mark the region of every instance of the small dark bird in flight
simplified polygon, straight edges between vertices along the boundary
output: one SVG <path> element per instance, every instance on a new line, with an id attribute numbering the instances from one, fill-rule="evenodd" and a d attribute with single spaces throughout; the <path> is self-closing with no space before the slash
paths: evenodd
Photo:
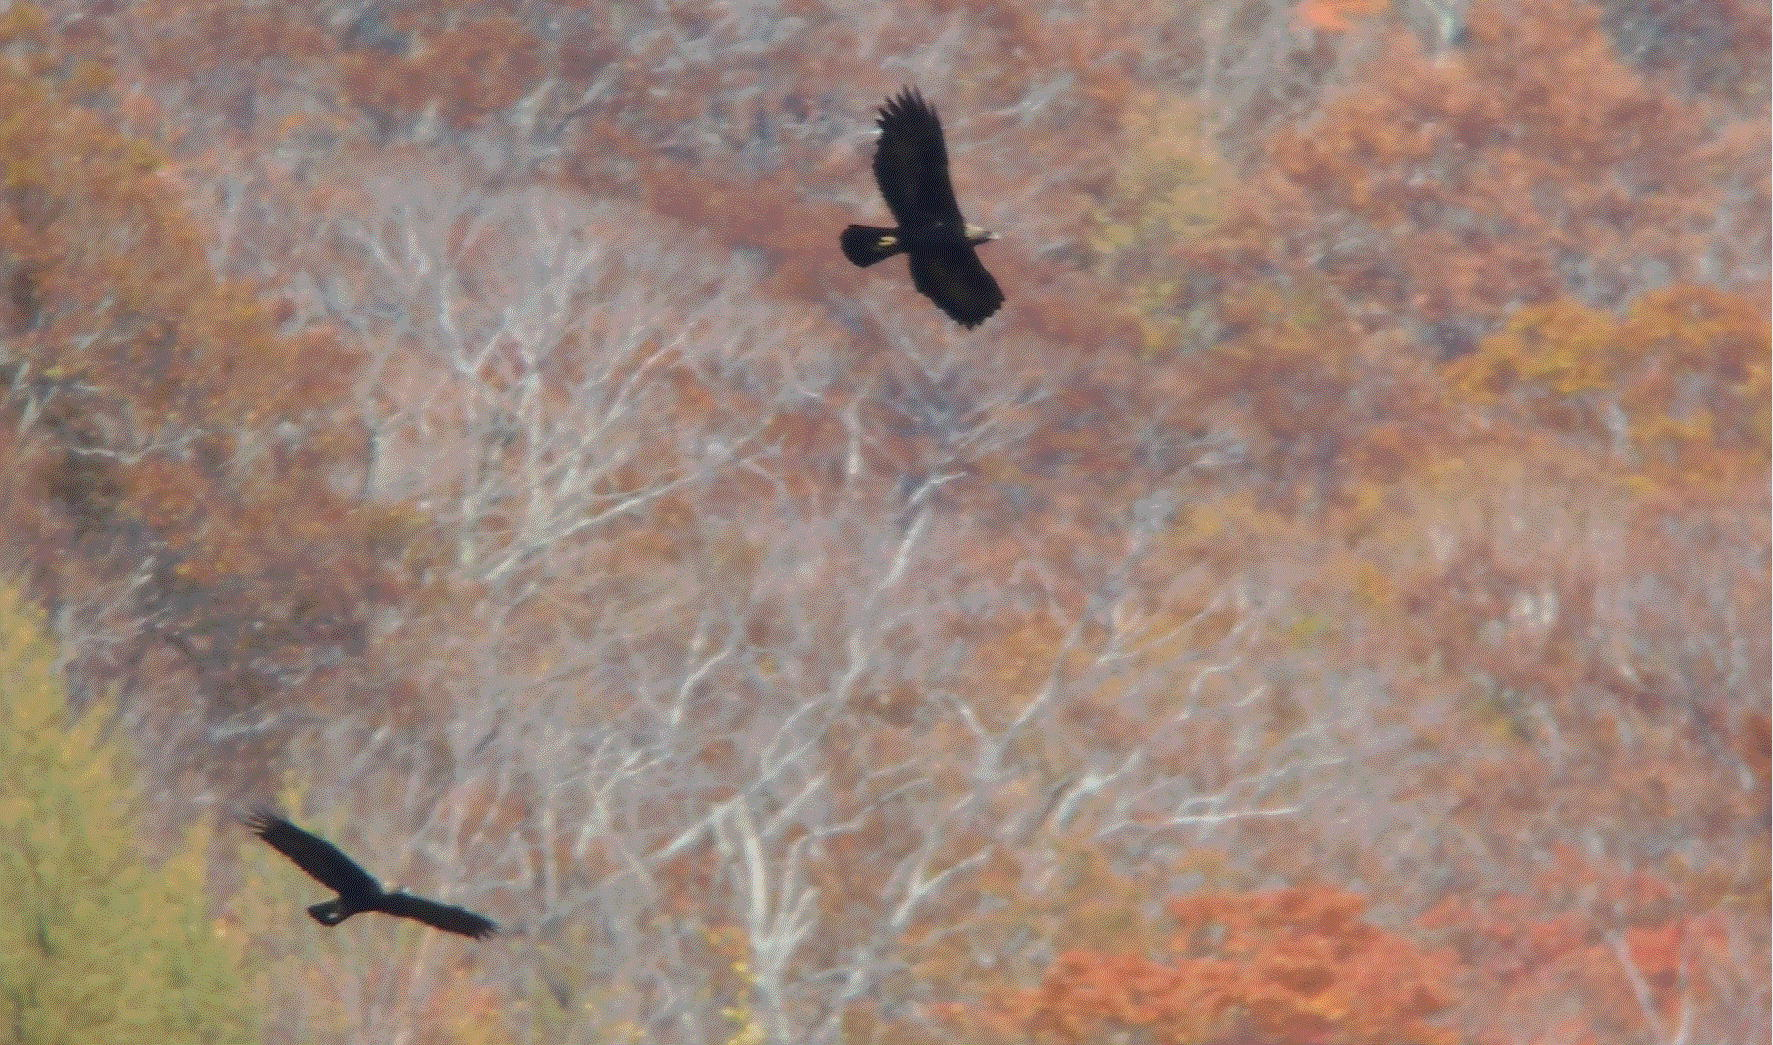
<path id="1" fill-rule="evenodd" d="M 907 253 L 914 286 L 954 320 L 970 330 L 997 311 L 1005 297 L 976 254 L 975 246 L 998 237 L 963 219 L 950 178 L 943 132 L 937 112 L 915 89 L 906 87 L 879 110 L 880 136 L 873 162 L 877 183 L 898 226 L 894 229 L 850 224 L 839 237 L 844 254 L 857 266 L 866 267 L 899 253 Z"/>
<path id="2" fill-rule="evenodd" d="M 443 930 L 475 938 L 487 937 L 499 929 L 495 922 L 469 910 L 403 892 L 399 888 L 389 890 L 332 843 L 298 827 L 269 809 L 259 808 L 244 820 L 247 827 L 319 882 L 340 894 L 337 898 L 307 907 L 308 914 L 323 925 L 333 926 L 358 913 L 375 911 L 413 919 Z"/>

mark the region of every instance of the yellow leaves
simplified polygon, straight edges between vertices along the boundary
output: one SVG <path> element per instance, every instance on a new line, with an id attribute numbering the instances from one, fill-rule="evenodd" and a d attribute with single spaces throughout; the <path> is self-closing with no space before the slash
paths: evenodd
<path id="1" fill-rule="evenodd" d="M 1321 639 L 1333 632 L 1335 625 L 1334 618 L 1323 612 L 1307 612 L 1297 615 L 1287 626 L 1287 632 L 1293 641 L 1302 646 L 1313 646 Z"/>
<path id="2" fill-rule="evenodd" d="M 1617 325 L 1607 313 L 1566 300 L 1520 310 L 1502 331 L 1486 340 L 1478 352 L 1449 369 L 1454 387 L 1494 399 L 1525 383 L 1542 385 L 1558 395 L 1571 396 L 1607 387 L 1614 369 L 1612 357 L 1617 351 Z"/>
<path id="3" fill-rule="evenodd" d="M 114 85 L 116 77 L 113 71 L 103 64 L 90 60 L 79 60 L 69 71 L 63 88 L 72 96 L 82 98 L 109 90 Z"/>
<path id="4" fill-rule="evenodd" d="M 0 48 L 22 40 L 35 39 L 49 24 L 48 15 L 38 4 L 27 2 L 15 2 L 5 9 L 0 9 Z"/>
<path id="5" fill-rule="evenodd" d="M 757 1019 L 755 1014 L 748 1006 L 733 1006 L 723 1010 L 722 1015 L 736 1026 L 735 1031 L 725 1040 L 725 1045 L 762 1045 L 768 1039 L 767 1031 Z"/>
<path id="6" fill-rule="evenodd" d="M 628 1045 L 640 1045 L 648 1040 L 647 1028 L 642 1024 L 632 1020 L 619 1020 L 610 1026 L 607 1031 L 608 1040 L 624 1043 Z M 587 1002 L 586 1008 L 594 1008 L 593 1003 Z"/>
<path id="7" fill-rule="evenodd" d="M 244 1041 L 250 1037 L 250 1019 L 240 978 L 237 948 L 216 931 L 203 900 L 205 834 L 196 831 L 158 867 L 142 860 L 125 754 L 100 726 L 101 714 L 71 717 L 53 651 L 41 631 L 41 618 L 10 586 L 0 586 L 0 796 L 0 885 L 11 919 L 0 919 L 0 1020 L 21 1044 L 71 1040 Z"/>
<path id="8" fill-rule="evenodd" d="M 1754 297 L 1701 287 L 1675 286 L 1643 295 L 1622 317 L 1566 299 L 1521 310 L 1471 355 L 1447 368 L 1448 384 L 1456 395 L 1511 422 L 1502 431 L 1579 439 L 1616 464 L 1675 483 L 1724 479 L 1765 460 L 1768 452 L 1767 318 Z"/>
<path id="9" fill-rule="evenodd" d="M 1104 220 L 1103 234 L 1126 244 L 1140 237 L 1159 233 L 1184 240 L 1210 229 L 1221 214 L 1221 200 L 1230 173 L 1213 146 L 1202 114 L 1192 104 L 1171 96 L 1147 95 L 1130 104 L 1123 119 L 1123 138 L 1129 151 L 1126 162 L 1118 169 L 1109 208 L 1128 216 L 1124 225 Z"/>
<path id="10" fill-rule="evenodd" d="M 41 612 L 9 584 L 0 584 L 0 650 L 7 654 L 0 662 L 0 689 L 9 694 L 34 692 L 58 685 L 54 653 L 43 632 L 44 624 Z M 57 716 L 51 702 L 27 703 L 8 701 L 0 704 L 0 715 L 6 716 L 0 737 L 46 728 Z"/>
<path id="11" fill-rule="evenodd" d="M 1377 16 L 1389 8 L 1390 0 L 1305 0 L 1296 10 L 1296 16 L 1304 24 L 1324 32 L 1335 33 L 1346 32 L 1360 21 Z"/>
<path id="12" fill-rule="evenodd" d="M 1146 93 L 1127 105 L 1122 120 L 1120 154 L 1124 158 L 1102 203 L 1095 211 L 1086 242 L 1112 280 L 1127 287 L 1149 352 L 1174 340 L 1179 319 L 1173 314 L 1182 288 L 1176 277 L 1185 269 L 1177 251 L 1209 234 L 1221 219 L 1232 173 L 1217 152 L 1201 112 L 1193 104 L 1173 96 Z"/>

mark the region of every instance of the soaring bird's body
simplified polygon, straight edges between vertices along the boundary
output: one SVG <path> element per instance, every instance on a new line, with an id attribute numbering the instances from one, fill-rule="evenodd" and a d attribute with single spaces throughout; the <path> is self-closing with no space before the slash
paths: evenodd
<path id="1" fill-rule="evenodd" d="M 898 225 L 895 229 L 852 224 L 839 236 L 846 258 L 863 268 L 899 253 L 907 253 L 914 286 L 957 322 L 970 330 L 997 311 L 1004 299 L 1001 289 L 977 256 L 975 246 L 996 238 L 992 233 L 964 221 L 951 182 L 942 127 L 936 111 L 915 89 L 905 88 L 882 107 L 878 120 L 880 136 L 873 163 L 877 184 Z"/>
<path id="2" fill-rule="evenodd" d="M 252 831 L 318 881 L 339 894 L 337 898 L 307 907 L 308 914 L 323 925 L 333 926 L 358 913 L 376 911 L 413 919 L 443 930 L 476 938 L 486 937 L 499 929 L 496 923 L 476 913 L 395 889 L 389 890 L 333 844 L 298 827 L 267 809 L 258 809 L 244 821 Z"/>

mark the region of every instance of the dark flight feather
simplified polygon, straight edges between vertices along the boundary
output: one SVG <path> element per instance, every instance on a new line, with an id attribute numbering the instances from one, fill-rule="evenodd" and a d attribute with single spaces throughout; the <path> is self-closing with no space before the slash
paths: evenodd
<path id="1" fill-rule="evenodd" d="M 387 892 L 378 880 L 330 842 L 299 827 L 267 808 L 255 809 L 244 821 L 247 827 L 316 880 L 339 894 L 336 899 L 309 906 L 308 913 L 317 921 L 330 927 L 358 913 L 376 911 L 413 919 L 447 931 L 480 939 L 498 930 L 496 923 L 474 912 L 396 890 Z"/>
<path id="2" fill-rule="evenodd" d="M 997 311 L 1004 299 L 1003 292 L 974 252 L 975 246 L 996 237 L 964 221 L 952 184 L 943 132 L 937 111 L 913 88 L 906 87 L 884 104 L 878 117 L 880 135 L 872 166 L 883 198 L 899 225 L 893 229 L 852 224 L 840 234 L 840 245 L 847 259 L 863 268 L 898 253 L 908 254 L 914 286 L 957 322 L 970 329 Z"/>
<path id="3" fill-rule="evenodd" d="M 910 256 L 910 270 L 915 288 L 939 304 L 948 315 L 964 327 L 971 329 L 996 312 L 1005 298 L 995 280 L 985 268 L 973 249 L 960 249 L 918 251 Z"/>
<path id="4" fill-rule="evenodd" d="M 482 938 L 495 932 L 498 927 L 493 921 L 472 911 L 396 890 L 386 895 L 380 910 L 394 915 L 413 919 L 443 930 L 475 938 Z"/>
<path id="5" fill-rule="evenodd" d="M 889 208 L 901 226 L 943 221 L 959 226 L 964 224 L 951 180 L 943 129 L 937 112 L 915 89 L 905 88 L 882 107 L 877 122 L 881 132 L 873 163 L 876 180 Z"/>
<path id="6" fill-rule="evenodd" d="M 261 808 L 254 811 L 245 824 L 265 841 L 322 884 L 346 897 L 361 896 L 375 896 L 383 891 L 378 880 L 358 865 L 340 849 L 328 841 L 296 826 L 266 809 Z"/>

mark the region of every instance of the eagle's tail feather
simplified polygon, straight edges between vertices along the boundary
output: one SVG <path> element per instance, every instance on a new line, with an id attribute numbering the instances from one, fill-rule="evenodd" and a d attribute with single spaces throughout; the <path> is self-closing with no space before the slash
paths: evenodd
<path id="1" fill-rule="evenodd" d="M 850 225 L 841 233 L 840 242 L 845 256 L 858 267 L 866 267 L 899 253 L 904 249 L 896 229 L 856 225 Z"/>

